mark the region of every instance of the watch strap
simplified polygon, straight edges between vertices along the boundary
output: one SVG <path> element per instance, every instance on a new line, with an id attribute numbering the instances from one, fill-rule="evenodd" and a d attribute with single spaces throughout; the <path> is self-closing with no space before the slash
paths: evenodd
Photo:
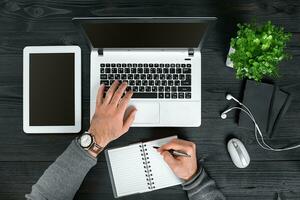
<path id="1" fill-rule="evenodd" d="M 95 139 L 94 141 L 90 147 L 89 150 L 98 155 L 103 149 L 103 147 L 102 147 L 95 142 Z"/>

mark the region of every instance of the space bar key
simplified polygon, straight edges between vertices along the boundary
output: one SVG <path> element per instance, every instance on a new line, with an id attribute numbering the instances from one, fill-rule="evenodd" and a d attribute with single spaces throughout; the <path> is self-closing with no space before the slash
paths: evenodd
<path id="1" fill-rule="evenodd" d="M 134 93 L 132 97 L 133 98 L 157 98 L 157 93 Z"/>

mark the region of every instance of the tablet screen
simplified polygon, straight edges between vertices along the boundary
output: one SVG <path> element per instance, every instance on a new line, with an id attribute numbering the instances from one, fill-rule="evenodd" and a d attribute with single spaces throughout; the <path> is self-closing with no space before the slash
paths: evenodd
<path id="1" fill-rule="evenodd" d="M 29 69 L 29 86 L 29 122 L 30 126 L 71 126 L 75 124 L 75 99 L 74 95 L 75 91 L 74 80 L 74 53 L 34 53 L 30 54 Z"/>

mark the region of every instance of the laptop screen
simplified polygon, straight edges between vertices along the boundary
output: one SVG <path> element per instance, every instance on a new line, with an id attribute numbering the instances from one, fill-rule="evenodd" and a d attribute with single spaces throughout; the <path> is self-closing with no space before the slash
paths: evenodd
<path id="1" fill-rule="evenodd" d="M 149 22 L 145 23 L 113 23 L 109 22 L 101 23 L 94 22 L 92 21 L 83 21 L 82 26 L 93 47 L 96 48 L 197 48 L 199 45 L 208 27 L 208 23 L 203 22 L 191 23 L 153 23 Z"/>

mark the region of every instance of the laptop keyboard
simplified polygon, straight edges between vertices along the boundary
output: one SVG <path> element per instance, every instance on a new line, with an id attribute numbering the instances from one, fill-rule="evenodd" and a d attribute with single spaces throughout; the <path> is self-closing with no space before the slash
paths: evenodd
<path id="1" fill-rule="evenodd" d="M 191 64 L 177 63 L 172 63 L 168 64 L 164 63 L 159 64 L 149 63 L 130 63 L 126 64 L 114 63 L 100 63 L 100 84 L 106 84 L 106 90 L 110 87 L 115 80 L 119 80 L 120 83 L 126 81 L 128 84 L 128 90 L 132 90 L 134 93 L 132 98 L 148 98 L 171 99 L 191 99 Z"/>

